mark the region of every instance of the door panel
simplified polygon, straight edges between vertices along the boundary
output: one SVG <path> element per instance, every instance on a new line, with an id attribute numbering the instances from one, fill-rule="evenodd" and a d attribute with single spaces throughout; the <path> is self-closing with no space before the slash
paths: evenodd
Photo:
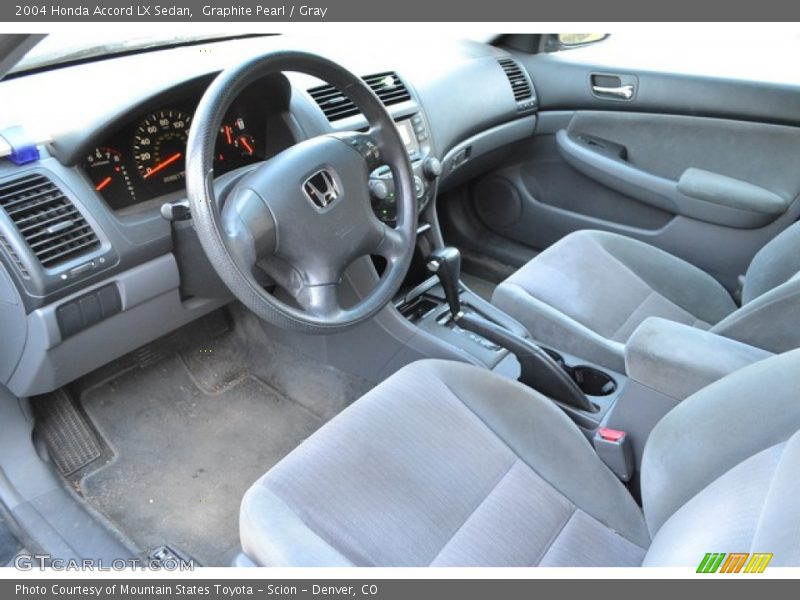
<path id="1" fill-rule="evenodd" d="M 607 64 L 543 55 L 519 57 L 527 67 L 539 91 L 541 107 L 535 135 L 515 149 L 514 160 L 471 185 L 469 200 L 478 219 L 495 234 L 540 251 L 574 230 L 592 228 L 621 233 L 651 243 L 704 269 L 734 292 L 754 253 L 800 216 L 800 170 L 796 167 L 800 152 L 800 127 L 773 123 L 800 123 L 800 86 L 709 78 L 665 72 L 633 72 Z M 601 95 L 591 88 L 612 81 L 634 86 L 629 99 Z M 601 72 L 606 79 L 592 77 Z"/>

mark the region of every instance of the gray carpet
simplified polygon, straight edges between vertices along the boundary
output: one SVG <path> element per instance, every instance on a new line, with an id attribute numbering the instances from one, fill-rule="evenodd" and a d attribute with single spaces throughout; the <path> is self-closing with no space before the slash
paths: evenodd
<path id="1" fill-rule="evenodd" d="M 267 338 L 253 316 L 238 308 L 234 329 L 210 339 L 188 330 L 178 335 L 187 342 L 158 359 L 130 369 L 84 391 L 81 400 L 90 417 L 116 454 L 108 464 L 82 478 L 80 489 L 89 502 L 107 516 L 144 551 L 166 544 L 185 552 L 206 566 L 228 565 L 239 549 L 238 513 L 241 497 L 253 482 L 327 420 L 371 387 L 365 382 L 301 356 Z M 173 337 L 170 348 L 177 346 Z"/>

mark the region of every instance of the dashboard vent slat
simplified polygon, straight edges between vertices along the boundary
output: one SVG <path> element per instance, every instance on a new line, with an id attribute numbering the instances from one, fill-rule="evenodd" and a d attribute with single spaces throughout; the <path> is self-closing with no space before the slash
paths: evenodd
<path id="1" fill-rule="evenodd" d="M 352 101 L 331 85 L 323 85 L 308 89 L 309 93 L 322 110 L 330 122 L 360 114 L 359 110 Z M 411 96 L 407 87 L 395 72 L 390 71 L 367 76 L 362 78 L 365 82 L 381 100 L 386 107 L 410 100 Z"/>
<path id="2" fill-rule="evenodd" d="M 35 256 L 43 267 L 52 268 L 62 263 L 80 256 L 99 247 L 100 242 L 93 229 L 61 189 L 50 178 L 40 174 L 31 174 L 0 185 L 0 205 L 12 221 Z"/>
<path id="3" fill-rule="evenodd" d="M 73 208 L 71 212 L 64 214 L 56 214 L 53 216 L 49 216 L 43 215 L 42 220 L 30 225 L 18 228 L 23 235 L 25 235 L 28 240 L 41 235 L 46 231 L 41 229 L 45 225 L 62 221 L 66 218 L 70 218 L 80 214 Z M 38 231 L 30 233 L 34 229 Z M 51 213 L 54 211 L 48 211 Z"/>
<path id="4" fill-rule="evenodd" d="M 25 279 L 30 279 L 30 275 L 27 269 L 17 254 L 4 236 L 0 233 L 0 244 L 6 252 L 13 262 L 21 276 Z"/>
<path id="5" fill-rule="evenodd" d="M 497 60 L 503 69 L 509 81 L 514 97 L 517 102 L 528 99 L 532 97 L 532 89 L 529 81 L 518 62 L 511 58 L 504 58 Z"/>

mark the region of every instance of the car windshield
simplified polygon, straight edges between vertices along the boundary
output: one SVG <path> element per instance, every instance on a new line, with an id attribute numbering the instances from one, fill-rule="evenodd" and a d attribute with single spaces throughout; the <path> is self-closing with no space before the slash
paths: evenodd
<path id="1" fill-rule="evenodd" d="M 218 33 L 205 33 L 190 35 L 131 35 L 121 40 L 119 33 L 94 34 L 89 37 L 84 33 L 58 33 L 48 35 L 29 51 L 15 66 L 10 72 L 20 72 L 44 68 L 60 64 L 145 50 L 239 37 L 248 37 Z"/>

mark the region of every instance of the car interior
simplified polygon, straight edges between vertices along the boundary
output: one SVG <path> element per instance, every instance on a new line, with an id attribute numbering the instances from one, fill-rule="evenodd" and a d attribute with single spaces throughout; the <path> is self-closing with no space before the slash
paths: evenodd
<path id="1" fill-rule="evenodd" d="M 773 566 L 800 566 L 800 401 L 800 169 L 800 81 L 724 71 L 708 73 L 649 65 L 644 56 L 617 52 L 615 35 L 500 34 L 478 39 L 366 39 L 345 44 L 335 38 L 271 35 L 222 36 L 92 54 L 21 68 L 43 36 L 0 36 L 0 403 L 0 566 L 26 550 L 65 559 L 190 560 L 204 566 L 694 566 L 714 548 L 773 553 Z"/>

